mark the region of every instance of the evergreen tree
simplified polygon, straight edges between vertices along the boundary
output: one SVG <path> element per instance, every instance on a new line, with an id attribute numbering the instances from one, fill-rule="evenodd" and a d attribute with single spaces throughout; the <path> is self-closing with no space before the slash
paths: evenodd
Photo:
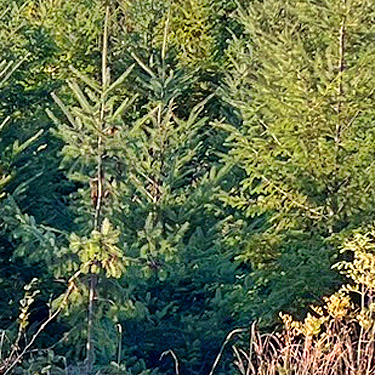
<path id="1" fill-rule="evenodd" d="M 27 27 L 23 21 L 19 19 L 22 9 L 15 4 L 0 3 L 1 15 L 0 23 L 1 27 L 0 38 L 2 44 L 0 49 L 1 63 L 0 94 L 1 98 L 0 117 L 0 207 L 1 211 L 0 226 L 0 252 L 1 256 L 0 275 L 2 298 L 4 305 L 0 315 L 0 324 L 2 329 L 8 329 L 13 325 L 16 314 L 17 304 L 23 293 L 23 286 L 33 278 L 34 271 L 25 259 L 14 259 L 19 243 L 15 237 L 15 232 L 19 224 L 17 217 L 21 209 L 31 206 L 25 203 L 37 181 L 39 174 L 32 176 L 30 174 L 45 148 L 43 129 L 23 127 L 23 115 L 20 110 L 28 110 L 29 103 L 26 97 L 21 97 L 22 85 L 27 79 L 24 74 L 26 67 L 30 64 L 31 54 L 25 47 L 25 42 L 21 32 L 13 32 Z M 38 201 L 38 194 L 33 197 Z"/>
<path id="2" fill-rule="evenodd" d="M 207 148 L 204 144 L 209 130 L 205 109 L 208 98 L 189 110 L 184 99 L 194 83 L 190 74 L 174 64 L 174 56 L 169 51 L 169 18 L 165 23 L 161 48 L 144 62 L 144 55 L 131 54 L 134 64 L 104 88 L 87 75 L 72 69 L 80 82 L 68 81 L 79 107 L 66 105 L 56 96 L 55 100 L 71 123 L 59 126 L 59 133 L 65 144 L 63 166 L 69 178 L 82 185 L 71 202 L 76 211 L 79 237 L 71 237 L 70 250 L 65 250 L 61 258 L 65 271 L 75 269 L 86 262 L 94 259 L 99 272 L 107 267 L 108 255 L 104 255 L 98 228 L 89 236 L 93 223 L 98 221 L 98 201 L 101 196 L 100 217 L 105 218 L 116 228 L 116 250 L 110 250 L 109 261 L 114 260 L 121 268 L 115 275 L 107 271 L 108 276 L 121 276 L 115 284 L 101 276 L 97 281 L 97 298 L 94 321 L 96 340 L 101 343 L 96 348 L 99 362 L 108 363 L 116 349 L 116 323 L 126 328 L 123 347 L 128 359 L 138 352 L 140 344 L 147 354 L 148 365 L 156 366 L 155 351 L 160 355 L 163 348 L 155 350 L 156 337 L 172 338 L 168 345 L 180 348 L 182 356 L 189 360 L 197 373 L 202 357 L 206 357 L 206 366 L 210 365 L 227 328 L 233 324 L 230 310 L 220 296 L 235 279 L 235 265 L 231 265 L 231 256 L 226 248 L 220 244 L 220 218 L 212 204 L 212 195 L 221 176 L 205 161 Z M 69 335 L 69 341 L 77 343 L 85 333 L 77 329 L 85 314 L 82 306 L 88 298 L 87 284 L 69 314 L 74 328 Z M 201 348 L 200 336 L 211 326 L 211 317 L 221 329 L 212 334 L 219 339 L 210 344 L 209 354 Z M 160 326 L 156 331 L 150 330 L 152 337 L 131 347 L 132 339 L 127 332 L 138 341 L 145 333 L 134 326 L 137 321 L 142 322 L 142 327 L 152 321 L 160 321 Z M 166 331 L 165 325 L 179 304 L 184 316 L 178 319 L 170 332 Z M 104 61 L 112 62 L 116 39 L 109 37 L 110 45 Z M 188 325 L 189 337 L 181 341 L 172 330 L 185 330 L 184 325 Z M 132 88 L 126 82 L 127 76 L 136 80 Z M 191 293 L 196 288 L 205 290 L 194 297 Z M 219 276 L 214 280 L 209 279 L 210 270 Z M 202 319 L 201 329 L 195 331 L 194 327 Z M 110 29 L 116 26 L 112 12 Z M 131 267 L 124 272 L 122 267 L 130 263 Z M 216 304 L 223 308 L 219 313 L 215 311 Z M 60 123 L 53 113 L 49 113 L 56 123 Z M 102 155 L 98 158 L 98 138 Z M 128 95 L 136 91 L 136 98 Z M 105 74 L 109 75 L 109 69 L 104 69 Z M 191 304 L 196 306 L 192 313 Z M 142 364 L 134 364 L 134 369 Z"/>
<path id="3" fill-rule="evenodd" d="M 241 167 L 245 174 L 239 187 L 235 188 L 223 197 L 226 203 L 242 212 L 248 223 L 262 219 L 264 224 L 248 234 L 240 259 L 251 263 L 253 271 L 248 278 L 254 283 L 249 293 L 255 293 L 253 302 L 249 301 L 248 308 L 254 316 L 261 315 L 272 319 L 279 309 L 297 310 L 326 293 L 337 284 L 337 279 L 329 269 L 336 254 L 333 249 L 341 235 L 360 224 L 374 220 L 373 161 L 374 134 L 373 130 L 374 112 L 372 106 L 374 97 L 373 30 L 374 11 L 370 1 L 297 1 L 266 0 L 252 2 L 251 6 L 239 12 L 239 18 L 247 36 L 235 40 L 229 53 L 233 68 L 227 78 L 228 101 L 235 107 L 242 118 L 242 126 L 225 126 L 229 133 L 230 156 L 227 162 Z"/>
<path id="4" fill-rule="evenodd" d="M 233 260 L 234 242 L 223 237 L 232 229 L 226 218 L 228 210 L 214 201 L 218 186 L 226 173 L 217 171 L 224 133 L 208 126 L 208 118 L 220 118 L 230 107 L 211 95 L 220 80 L 214 45 L 211 6 L 208 2 L 155 2 L 144 0 L 132 2 L 110 2 L 109 53 L 105 53 L 108 69 L 101 69 L 104 3 L 100 1 L 29 1 L 18 9 L 22 23 L 20 40 L 11 49 L 31 50 L 26 68 L 18 71 L 18 85 L 12 89 L 15 98 L 28 99 L 16 127 L 26 140 L 32 130 L 43 128 L 45 136 L 32 150 L 39 148 L 32 163 L 24 165 L 22 183 L 33 177 L 17 200 L 20 209 L 14 207 L 11 253 L 23 275 L 40 275 L 44 301 L 52 300 L 62 292 L 65 281 L 78 270 L 84 275 L 76 282 L 66 313 L 38 342 L 41 349 L 57 343 L 53 352 L 66 356 L 69 362 L 87 359 L 88 371 L 94 362 L 98 365 L 107 364 L 116 357 L 116 364 L 138 373 L 147 368 L 160 366 L 159 357 L 162 351 L 175 348 L 184 365 L 191 373 L 200 373 L 210 367 L 227 331 L 236 324 L 232 305 L 233 285 L 239 284 L 237 265 Z M 42 362 L 50 364 L 58 358 L 41 350 L 38 359 L 29 357 L 22 370 L 42 369 Z M 87 333 L 88 302 L 92 303 L 91 334 Z M 22 289 L 25 281 L 16 273 L 15 278 Z M 92 353 L 86 357 L 85 341 Z M 185 13 L 180 10 L 186 3 L 190 4 Z M 54 90 L 55 104 L 48 94 Z M 203 40 L 202 48 L 193 45 Z M 11 189 L 16 190 L 18 185 L 15 181 Z M 61 86 L 67 78 L 69 85 Z M 46 116 L 45 107 L 53 121 Z M 121 330 L 123 343 L 119 344 Z"/>

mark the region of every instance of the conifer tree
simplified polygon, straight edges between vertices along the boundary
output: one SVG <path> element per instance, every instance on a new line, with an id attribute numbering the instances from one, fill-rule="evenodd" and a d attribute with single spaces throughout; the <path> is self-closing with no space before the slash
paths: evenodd
<path id="1" fill-rule="evenodd" d="M 223 199 L 230 205 L 243 212 L 245 217 L 265 220 L 265 225 L 249 236 L 240 259 L 250 262 L 253 267 L 258 299 L 253 302 L 265 306 L 257 314 L 269 314 L 283 308 L 297 309 L 325 293 L 335 285 L 335 278 L 329 268 L 335 255 L 333 248 L 342 234 L 356 226 L 374 220 L 373 159 L 374 134 L 373 130 L 374 112 L 372 106 L 374 98 L 373 30 L 374 10 L 370 1 L 344 0 L 308 1 L 289 1 L 268 0 L 254 2 L 247 8 L 241 10 L 239 17 L 247 37 L 237 39 L 231 47 L 232 70 L 227 79 L 228 100 L 237 109 L 243 120 L 241 127 L 227 126 L 231 148 L 229 163 L 240 166 L 246 175 L 238 189 L 234 189 Z"/>
<path id="2" fill-rule="evenodd" d="M 25 77 L 24 73 L 31 58 L 31 53 L 25 46 L 25 42 L 20 32 L 14 32 L 26 27 L 25 23 L 19 17 L 22 10 L 15 4 L 0 3 L 1 15 L 0 22 L 1 28 L 0 37 L 1 43 L 0 56 L 0 94 L 1 98 L 0 115 L 0 206 L 1 213 L 0 224 L 0 252 L 1 256 L 0 279 L 4 308 L 0 314 L 0 322 L 2 330 L 10 328 L 16 313 L 16 303 L 23 293 L 23 284 L 30 281 L 33 273 L 26 259 L 20 259 L 16 261 L 14 257 L 18 244 L 14 236 L 18 226 L 18 221 L 15 217 L 23 209 L 33 184 L 37 182 L 39 175 L 31 177 L 28 172 L 33 168 L 44 148 L 45 144 L 41 141 L 43 129 L 22 127 L 22 115 L 20 110 L 23 106 L 25 113 L 28 109 L 27 97 L 20 100 L 19 89 Z M 35 200 L 39 199 L 35 194 Z"/>
<path id="3" fill-rule="evenodd" d="M 142 315 L 148 319 L 171 318 L 173 305 L 184 303 L 187 282 L 194 289 L 194 283 L 206 284 L 206 288 L 197 307 L 196 317 L 186 311 L 189 324 L 199 321 L 199 306 L 211 306 L 200 332 L 190 332 L 193 337 L 178 346 L 189 348 L 190 342 L 199 340 L 199 336 L 210 324 L 208 316 L 214 315 L 214 303 L 225 304 L 216 294 L 214 289 L 223 287 L 223 281 L 229 284 L 235 281 L 235 266 L 230 265 L 230 257 L 219 245 L 220 218 L 215 217 L 211 200 L 217 181 L 222 177 L 204 161 L 207 148 L 203 143 L 209 131 L 205 109 L 210 97 L 190 108 L 186 105 L 185 98 L 194 82 L 190 74 L 181 68 L 177 68 L 169 48 L 169 17 L 164 26 L 162 43 L 148 59 L 133 52 L 127 59 L 134 61 L 124 72 L 109 82 L 116 39 L 108 35 L 109 47 L 103 48 L 103 61 L 109 62 L 103 70 L 108 80 L 104 88 L 94 79 L 72 67 L 72 72 L 76 78 L 68 82 L 77 104 L 69 105 L 55 95 L 55 99 L 69 123 L 65 125 L 53 112 L 49 114 L 58 125 L 60 137 L 65 141 L 63 167 L 69 178 L 82 186 L 70 204 L 76 210 L 78 234 L 70 237 L 70 248 L 61 252 L 62 269 L 71 270 L 91 262 L 87 271 L 96 272 L 100 275 L 91 291 L 96 296 L 90 303 L 95 306 L 91 323 L 94 327 L 95 341 L 102 343 L 95 348 L 99 362 L 109 362 L 116 342 L 116 323 L 129 328 Z M 72 303 L 69 316 L 75 328 L 69 337 L 76 342 L 84 333 L 76 328 L 85 316 L 82 307 L 89 296 L 87 283 L 77 295 L 77 304 Z M 209 279 L 207 272 L 215 263 L 218 267 L 219 280 L 212 280 L 210 287 L 203 281 Z M 103 227 L 110 223 L 117 229 L 111 229 L 110 245 L 105 246 Z M 158 288 L 169 288 L 168 299 L 164 302 L 157 299 Z M 197 345 L 192 350 L 195 357 L 192 365 L 198 367 L 198 361 L 204 354 Z M 216 315 L 217 323 L 229 319 L 230 311 Z M 131 337 L 125 335 L 124 351 L 130 355 L 133 349 L 126 344 Z M 119 277 L 118 282 L 109 282 L 103 271 L 110 277 Z M 195 281 L 191 280 L 190 266 L 196 269 Z M 181 294 L 175 302 L 174 288 L 178 288 Z M 113 13 L 108 28 L 115 27 Z M 202 218 L 202 211 L 204 205 L 210 207 Z M 180 280 L 175 287 L 172 282 L 176 277 Z M 176 272 L 176 265 L 182 269 L 179 276 Z M 209 240 L 202 231 L 210 231 Z M 157 309 L 154 317 L 148 309 Z M 185 324 L 182 318 L 177 324 L 181 327 Z M 143 334 L 132 327 L 133 334 Z M 131 87 L 127 79 L 136 81 Z M 101 157 L 97 157 L 99 144 Z M 161 327 L 158 335 L 165 333 Z M 219 341 L 212 348 L 211 356 Z M 152 352 L 147 343 L 145 349 Z"/>
<path id="4" fill-rule="evenodd" d="M 10 125 L 11 121 L 11 116 L 3 117 L 0 129 L 0 148 L 1 152 L 0 165 L 0 207 L 2 212 L 2 216 L 0 220 L 0 248 L 5 262 L 1 264 L 0 271 L 3 291 L 10 285 L 6 285 L 7 275 L 10 275 L 10 265 L 5 256 L 11 235 L 10 233 L 14 228 L 12 225 L 12 217 L 15 213 L 14 206 L 14 198 L 21 194 L 26 184 L 19 181 L 19 171 L 17 167 L 18 160 L 24 160 L 31 155 L 30 151 L 30 147 L 38 138 L 41 134 L 41 132 L 36 133 L 34 136 L 24 141 L 18 139 L 9 144 L 3 135 L 5 127 Z M 7 63 L 4 59 L 0 65 L 0 90 L 4 88 L 13 73 L 25 60 L 21 59 L 17 62 L 12 62 Z M 12 190 L 8 189 L 11 181 L 16 188 Z M 6 313 L 4 310 L 1 315 L 1 321 L 4 317 L 7 321 Z"/>
<path id="5" fill-rule="evenodd" d="M 114 109 L 118 99 L 112 92 L 125 80 L 132 67 L 126 71 L 114 82 L 110 82 L 110 71 L 108 67 L 108 51 L 110 7 L 106 4 L 103 31 L 101 82 L 96 82 L 72 67 L 73 71 L 85 86 L 85 93 L 74 79 L 68 83 L 74 95 L 78 106 L 68 109 L 55 93 L 54 99 L 71 124 L 61 126 L 60 134 L 67 141 L 63 151 L 65 155 L 66 163 L 74 163 L 69 169 L 69 177 L 75 181 L 86 182 L 87 189 L 82 191 L 84 195 L 80 205 L 86 211 L 81 216 L 81 220 L 86 221 L 80 229 L 82 236 L 72 234 L 70 238 L 70 251 L 75 255 L 70 261 L 73 268 L 78 267 L 88 274 L 87 285 L 88 300 L 86 340 L 86 373 L 91 374 L 95 360 L 94 338 L 96 327 L 97 314 L 96 302 L 99 297 L 98 283 L 100 276 L 103 272 L 109 277 L 120 278 L 125 266 L 126 261 L 117 245 L 119 232 L 113 229 L 104 207 L 106 196 L 110 187 L 109 174 L 104 159 L 109 157 L 110 147 L 107 141 L 117 131 L 116 124 L 129 103 L 126 99 Z M 60 123 L 53 113 L 49 111 L 50 116 L 56 123 Z"/>
<path id="6" fill-rule="evenodd" d="M 44 88 L 35 92 L 38 107 L 29 120 L 25 112 L 20 125 L 27 132 L 36 123 L 44 128 L 58 128 L 47 133 L 47 153 L 24 171 L 37 177 L 30 192 L 32 208 L 22 205 L 14 237 L 17 257 L 48 281 L 43 297 L 48 301 L 61 293 L 63 281 L 78 271 L 86 275 L 77 280 L 66 313 L 54 327 L 50 337 L 44 337 L 40 344 L 59 342 L 55 353 L 63 353 L 69 361 L 86 359 L 87 371 L 99 364 L 107 364 L 116 357 L 117 364 L 137 373 L 149 367 L 159 366 L 160 352 L 173 347 L 192 373 L 199 373 L 202 363 L 208 369 L 226 332 L 234 323 L 231 294 L 233 284 L 238 283 L 236 264 L 232 262 L 233 244 L 223 240 L 222 233 L 227 232 L 226 210 L 213 204 L 217 186 L 225 173 L 216 173 L 222 136 L 207 125 L 209 118 L 221 117 L 221 102 L 210 95 L 217 86 L 216 66 L 211 64 L 214 59 L 209 4 L 191 1 L 186 14 L 181 13 L 182 2 L 174 2 L 169 10 L 169 1 L 110 2 L 107 69 L 101 69 L 102 30 L 104 10 L 102 1 L 54 1 L 29 1 L 22 7 L 25 35 L 32 36 L 29 47 L 33 50 L 31 77 L 25 87 Z M 87 336 L 88 306 L 91 302 L 91 333 Z M 203 39 L 202 49 L 190 44 Z M 48 94 L 53 88 L 55 103 L 51 103 Z M 54 122 L 46 121 L 45 106 Z M 68 85 L 61 87 L 62 81 L 68 78 Z M 103 85 L 103 70 L 108 88 Z M 85 348 L 85 342 L 89 344 L 89 356 Z M 184 54 L 181 45 L 190 53 Z"/>

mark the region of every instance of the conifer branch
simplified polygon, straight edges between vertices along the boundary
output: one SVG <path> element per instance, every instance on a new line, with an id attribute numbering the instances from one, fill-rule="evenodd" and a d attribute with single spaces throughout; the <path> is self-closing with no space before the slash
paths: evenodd
<path id="1" fill-rule="evenodd" d="M 288 199 L 293 205 L 306 211 L 313 215 L 312 218 L 317 219 L 321 219 L 325 217 L 323 214 L 316 209 L 314 209 L 295 200 L 291 194 L 285 191 L 279 187 L 274 183 L 267 178 L 263 176 L 262 179 L 268 183 L 268 184 L 273 186 L 276 190 Z"/>

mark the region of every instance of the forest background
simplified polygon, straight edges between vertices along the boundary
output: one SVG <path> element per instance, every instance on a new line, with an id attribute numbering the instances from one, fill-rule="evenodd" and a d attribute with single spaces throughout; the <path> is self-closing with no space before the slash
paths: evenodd
<path id="1" fill-rule="evenodd" d="M 229 331 L 255 323 L 265 332 L 280 328 L 279 312 L 286 312 L 303 319 L 311 304 L 322 304 L 322 298 L 336 291 L 347 281 L 333 266 L 340 262 L 353 260 L 353 254 L 342 253 L 342 247 L 357 233 L 369 233 L 375 218 L 375 112 L 374 107 L 375 67 L 375 8 L 371 0 L 132 0 L 39 0 L 13 1 L 1 0 L 0 151 L 0 296 L 1 360 L 15 373 L 67 373 L 67 368 L 85 368 L 88 373 L 113 369 L 131 374 L 159 374 L 174 370 L 172 364 L 160 354 L 173 348 L 185 374 L 207 374 Z M 217 371 L 228 372 L 226 356 Z M 373 252 L 372 236 L 366 249 Z"/>

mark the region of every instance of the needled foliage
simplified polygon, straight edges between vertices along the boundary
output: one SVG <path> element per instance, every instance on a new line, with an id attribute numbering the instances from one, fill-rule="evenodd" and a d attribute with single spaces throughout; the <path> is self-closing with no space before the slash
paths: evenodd
<path id="1" fill-rule="evenodd" d="M 367 339 L 373 327 L 372 287 L 374 199 L 374 36 L 374 8 L 371 0 L 232 0 L 48 0 L 0 1 L 0 280 L 1 286 L 0 331 L 0 373 L 60 374 L 81 373 L 155 374 L 176 372 L 200 375 L 233 372 L 226 347 L 244 328 L 255 320 L 262 329 L 279 328 L 282 318 L 288 327 L 274 338 L 288 341 L 298 357 L 308 345 L 319 353 L 320 338 L 339 320 L 347 329 L 339 345 Z M 238 370 L 242 375 L 260 369 L 287 373 L 289 368 L 267 366 L 268 353 L 253 328 L 253 337 L 259 344 L 256 351 L 250 342 L 250 357 L 233 342 Z M 297 371 L 305 363 L 288 362 Z M 287 361 L 282 351 L 273 358 Z M 350 285 L 340 289 L 346 278 L 352 279 Z"/>
<path id="2" fill-rule="evenodd" d="M 372 110 L 374 69 L 371 59 L 373 31 L 371 3 L 366 1 L 269 1 L 259 2 L 255 1 L 250 8 L 239 10 L 239 16 L 245 31 L 245 36 L 235 40 L 228 53 L 232 63 L 232 70 L 227 79 L 228 99 L 240 112 L 244 123 L 239 127 L 224 126 L 230 133 L 228 140 L 231 146 L 229 163 L 241 166 L 246 175 L 239 187 L 223 197 L 227 204 L 243 212 L 248 218 L 265 218 L 268 224 L 255 236 L 251 234 L 241 257 L 252 264 L 256 277 L 262 286 L 256 296 L 275 313 L 283 305 L 287 309 L 300 307 L 303 300 L 311 301 L 335 286 L 335 277 L 330 268 L 335 255 L 333 248 L 341 235 L 361 222 L 370 222 L 374 219 L 373 202 L 373 129 L 374 114 Z"/>
<path id="3" fill-rule="evenodd" d="M 38 111 L 38 100 L 34 100 L 41 93 L 38 89 L 29 84 L 35 72 L 32 68 L 32 52 L 28 50 L 34 35 L 26 35 L 27 22 L 19 17 L 22 9 L 15 4 L 8 4 L 4 2 L 0 3 L 1 11 L 1 31 L 0 35 L 1 45 L 1 63 L 0 94 L 1 98 L 0 121 L 0 207 L 1 211 L 0 228 L 0 249 L 1 255 L 0 280 L 4 307 L 0 313 L 2 330 L 12 325 L 16 316 L 17 303 L 23 292 L 23 286 L 31 280 L 37 271 L 42 269 L 32 269 L 26 257 L 17 259 L 17 252 L 23 246 L 17 239 L 16 232 L 20 225 L 19 208 L 37 211 L 37 207 L 44 197 L 38 194 L 33 194 L 33 189 L 40 184 L 36 178 L 41 176 L 41 172 L 46 164 L 45 144 L 46 140 L 42 117 L 40 126 L 34 126 L 34 117 L 29 116 L 32 110 Z M 44 183 L 48 183 L 52 180 L 47 178 Z M 38 174 L 35 170 L 37 164 Z"/>
<path id="4" fill-rule="evenodd" d="M 112 28 L 113 12 L 108 20 L 107 40 L 103 47 L 102 63 L 106 65 L 101 82 L 71 66 L 72 78 L 67 82 L 74 98 L 74 104 L 65 103 L 60 95 L 53 95 L 62 115 L 47 111 L 58 128 L 58 136 L 64 141 L 62 167 L 69 179 L 81 186 L 71 197 L 70 206 L 75 213 L 77 233 L 69 236 L 70 245 L 55 252 L 59 260 L 49 263 L 56 277 L 66 276 L 80 269 L 83 273 L 99 275 L 95 291 L 97 301 L 93 319 L 94 351 L 97 364 L 109 363 L 116 349 L 119 326 L 125 332 L 118 338 L 128 344 L 123 347 L 126 357 L 139 357 L 138 352 L 143 349 L 147 366 L 158 366 L 157 351 L 168 348 L 167 343 L 171 338 L 182 359 L 188 360 L 193 372 L 200 371 L 202 357 L 209 367 L 227 329 L 234 324 L 232 312 L 225 308 L 222 294 L 230 291 L 229 285 L 235 283 L 236 265 L 232 265 L 228 246 L 222 243 L 220 231 L 225 214 L 215 209 L 212 199 L 223 174 L 216 171 L 214 167 L 202 162 L 211 148 L 204 140 L 213 135 L 209 126 L 206 107 L 213 96 L 192 104 L 188 111 L 184 98 L 186 94 L 194 91 L 194 79 L 188 69 L 178 68 L 169 44 L 170 19 L 165 20 L 162 43 L 146 61 L 142 50 L 130 52 L 126 58 L 131 62 L 122 73 L 113 72 L 111 62 L 117 47 Z M 87 334 L 85 316 L 89 295 L 88 278 L 83 277 L 72 295 L 65 322 L 72 326 L 64 343 L 73 348 L 67 352 L 78 361 L 84 357 L 84 339 Z M 217 338 L 202 350 L 199 337 L 210 330 L 212 323 L 219 327 L 212 336 Z M 104 229 L 95 229 L 99 214 L 114 235 L 106 241 L 103 237 Z M 127 88 L 129 78 L 135 79 L 135 86 Z M 150 325 L 147 335 L 143 331 L 152 322 L 158 325 L 155 329 Z M 175 333 L 188 329 L 188 336 Z M 132 365 L 135 369 L 143 365 L 137 361 Z M 216 277 L 209 276 L 210 269 L 215 270 Z M 216 312 L 215 307 L 223 305 L 223 310 Z M 175 311 L 180 311 L 179 317 L 173 318 Z M 155 337 L 160 337 L 160 343 L 155 343 Z M 100 214 L 97 208 L 100 196 Z M 132 344 L 134 336 L 137 344 Z"/>

